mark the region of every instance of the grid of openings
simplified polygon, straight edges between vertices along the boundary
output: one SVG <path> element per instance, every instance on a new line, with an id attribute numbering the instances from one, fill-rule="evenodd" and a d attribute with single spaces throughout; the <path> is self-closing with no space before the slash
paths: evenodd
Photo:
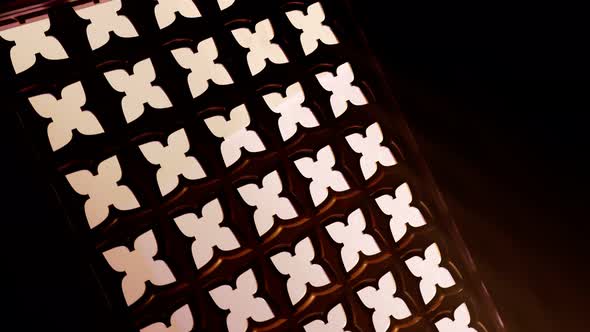
<path id="1" fill-rule="evenodd" d="M 52 181 L 113 305 L 113 312 L 139 331 L 315 331 L 491 331 L 495 321 L 485 310 L 469 263 L 446 229 L 449 221 L 418 167 L 405 131 L 388 108 L 391 104 L 353 28 L 350 19 L 335 1 L 235 0 L 114 0 L 92 6 L 60 6 L 50 10 L 44 19 L 0 31 L 0 54 L 3 72 L 17 92 L 20 117 L 34 139 Z"/>

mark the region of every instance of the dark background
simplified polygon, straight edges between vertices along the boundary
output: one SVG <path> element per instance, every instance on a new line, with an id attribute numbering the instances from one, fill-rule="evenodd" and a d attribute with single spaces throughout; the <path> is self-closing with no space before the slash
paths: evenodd
<path id="1" fill-rule="evenodd" d="M 540 3 L 519 6 L 502 2 L 461 4 L 442 2 L 436 5 L 420 1 L 387 1 L 387 5 L 373 1 L 353 1 L 357 18 L 362 24 L 374 52 L 378 54 L 392 81 L 393 90 L 414 134 L 509 331 L 589 331 L 587 306 L 589 273 L 588 264 L 588 200 L 587 154 L 589 147 L 588 131 L 590 55 L 586 50 L 589 38 L 588 19 L 582 16 L 583 10 L 563 3 L 544 7 Z"/>
<path id="2" fill-rule="evenodd" d="M 511 4 L 432 4 L 419 1 L 354 1 L 355 13 L 365 31 L 372 49 L 380 58 L 391 79 L 393 91 L 450 208 L 509 331 L 586 331 L 589 270 L 587 242 L 588 232 L 587 192 L 588 184 L 586 155 L 589 145 L 588 130 L 590 55 L 585 49 L 590 40 L 583 9 L 565 5 L 545 7 L 539 4 L 522 5 L 518 8 Z M 34 159 L 26 138 L 16 130 L 16 119 L 3 113 L 3 134 L 8 134 L 4 141 L 4 197 L 7 201 L 0 239 L 5 248 L 2 261 L 4 304 L 13 307 L 3 320 L 21 325 L 20 331 L 88 331 L 89 324 L 99 331 L 102 324 L 99 294 L 87 289 L 91 279 L 88 269 L 80 264 L 66 227 L 58 222 L 61 212 L 47 199 L 52 193 L 37 184 L 43 179 L 32 171 Z"/>

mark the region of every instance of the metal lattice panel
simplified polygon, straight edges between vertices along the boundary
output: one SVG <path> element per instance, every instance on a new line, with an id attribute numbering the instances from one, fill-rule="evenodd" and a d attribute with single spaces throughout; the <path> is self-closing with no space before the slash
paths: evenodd
<path id="1" fill-rule="evenodd" d="M 161 0 L 113 1 L 89 7 L 62 5 L 51 8 L 42 20 L 0 31 L 2 74 L 17 96 L 7 103 L 20 116 L 39 153 L 43 169 L 61 201 L 123 328 L 147 331 L 265 331 L 269 330 L 318 331 L 500 331 L 501 325 L 398 111 L 379 72 L 344 4 L 333 1 Z"/>

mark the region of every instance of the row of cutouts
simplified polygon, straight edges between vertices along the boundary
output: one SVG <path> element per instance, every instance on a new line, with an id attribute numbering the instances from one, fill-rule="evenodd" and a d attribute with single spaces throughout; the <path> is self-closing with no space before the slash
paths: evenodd
<path id="1" fill-rule="evenodd" d="M 111 206 L 118 210 L 126 211 L 140 208 L 140 203 L 129 186 L 119 184 L 123 176 L 117 156 L 113 156 L 100 162 L 95 173 L 88 170 L 81 170 L 67 174 L 66 178 L 70 185 L 79 195 L 88 196 L 84 206 L 86 218 L 91 229 L 106 221 Z M 179 176 L 189 180 L 198 180 L 207 177 L 196 156 L 186 155 L 191 146 L 184 129 L 180 129 L 169 135 L 166 146 L 157 141 L 140 144 L 139 149 L 148 162 L 159 167 L 155 175 L 161 195 L 164 196 L 170 193 L 179 185 Z M 297 216 L 290 202 L 285 198 L 279 198 L 279 194 L 283 191 L 281 178 L 277 170 L 265 175 L 260 188 L 254 184 L 247 184 L 237 189 L 246 203 L 259 209 L 255 217 L 257 231 L 262 236 L 272 225 L 272 216 L 276 215 L 282 219 L 290 219 Z M 315 158 L 305 157 L 294 160 L 295 167 L 305 178 L 310 179 L 309 192 L 314 205 L 319 207 L 328 197 L 330 188 L 339 193 L 350 189 L 349 183 L 341 172 L 333 167 L 337 164 L 331 145 L 327 145 L 317 151 Z M 359 157 L 359 164 L 364 178 L 369 179 L 376 173 L 379 165 L 386 167 L 397 165 L 396 159 L 388 147 L 382 144 L 383 136 L 379 123 L 375 122 L 366 128 L 365 135 L 353 133 L 345 137 L 350 147 Z M 243 149 L 253 152 L 264 150 L 264 145 L 255 132 L 235 123 L 227 124 L 220 115 L 205 121 L 209 127 L 217 126 L 215 133 L 224 138 L 220 145 L 221 154 L 227 165 L 239 160 Z M 237 115 L 232 114 L 232 121 L 237 121 Z M 237 109 L 242 111 L 247 115 L 244 107 Z"/>
<path id="2" fill-rule="evenodd" d="M 358 293 L 359 297 L 366 296 L 380 295 L 383 297 L 368 303 L 375 303 L 375 311 L 372 317 L 375 332 L 384 332 L 388 330 L 390 323 L 390 319 L 393 315 L 404 316 L 404 310 L 399 299 L 393 296 L 396 291 L 395 281 L 390 272 L 380 277 L 378 290 L 372 287 L 365 288 Z M 141 329 L 140 332 L 186 332 L 195 331 L 194 320 L 189 305 L 183 305 L 171 314 L 168 326 L 163 322 L 154 323 Z M 342 304 L 338 303 L 327 312 L 326 319 L 319 319 L 311 321 L 303 326 L 305 332 L 349 332 L 346 328 L 349 322 Z M 471 326 L 471 317 L 467 304 L 463 303 L 454 309 L 452 317 L 446 317 L 434 322 L 438 332 L 479 332 Z M 240 311 L 231 313 L 232 317 L 228 315 L 227 326 L 229 332 L 237 332 L 246 331 L 248 324 L 241 316 L 250 317 L 254 320 L 272 317 L 272 312 L 263 306 L 261 310 L 255 314 Z M 247 287 L 252 283 L 252 271 L 247 271 L 238 278 L 238 284 Z M 219 290 L 214 292 L 215 296 L 231 291 L 225 286 Z"/>
<path id="3" fill-rule="evenodd" d="M 173 273 L 163 259 L 154 259 L 158 252 L 157 240 L 151 229 L 135 239 L 133 251 L 124 246 L 113 248 L 102 253 L 113 270 L 126 273 L 122 281 L 122 291 L 128 306 L 134 303 L 144 294 L 147 281 L 156 286 L 170 285 L 176 281 Z M 203 206 L 200 217 L 193 213 L 184 214 L 174 218 L 174 223 L 185 236 L 194 239 L 191 250 L 196 268 L 201 269 L 213 258 L 214 248 L 224 251 L 231 251 L 239 248 L 240 244 L 230 228 L 221 225 L 224 220 L 223 210 L 218 200 L 214 199 Z M 235 290 L 228 285 L 218 287 L 208 292 L 216 304 L 221 310 L 228 310 L 227 325 L 229 331 L 246 331 L 248 318 L 261 322 L 269 320 L 275 316 L 264 298 L 254 296 L 258 287 L 253 271 L 249 270 L 238 276 Z M 287 276 L 286 287 L 291 303 L 296 305 L 303 300 L 311 287 L 316 288 L 327 286 L 332 282 L 320 263 L 313 263 L 316 252 L 310 238 L 306 237 L 295 244 L 294 255 L 287 251 L 271 255 L 270 260 L 279 273 Z M 365 231 L 366 221 L 362 209 L 356 209 L 348 215 L 346 222 L 336 221 L 327 225 L 326 230 L 332 241 L 341 245 L 341 261 L 346 271 L 352 271 L 359 262 L 360 254 L 370 257 L 380 253 L 381 249 L 373 237 Z M 411 316 L 409 308 L 401 298 L 395 297 L 396 288 L 392 273 L 387 273 L 380 278 L 378 288 L 368 287 L 358 290 L 357 294 L 365 306 L 374 310 L 373 321 L 376 331 L 386 331 L 391 317 L 400 321 Z M 436 243 L 432 243 L 424 250 L 424 257 L 414 256 L 404 261 L 407 268 L 419 281 L 419 288 L 424 303 L 428 304 L 434 299 L 439 288 L 448 288 L 455 285 L 455 279 L 447 269 L 441 266 L 441 253 Z M 411 194 L 408 184 L 402 184 L 396 190 L 395 198 L 385 195 L 376 199 L 377 204 L 390 216 L 390 227 L 394 235 L 404 233 L 408 224 L 419 227 L 425 223 L 419 210 L 409 205 Z M 284 201 L 269 199 L 265 210 L 258 208 L 257 212 L 268 215 L 271 203 L 285 208 Z"/>
<path id="4" fill-rule="evenodd" d="M 82 82 L 76 82 L 62 88 L 60 100 L 50 93 L 33 96 L 28 99 L 36 113 L 43 118 L 51 119 L 47 129 L 48 139 L 52 150 L 56 151 L 67 145 L 72 139 L 74 130 L 83 135 L 98 135 L 104 133 L 103 127 L 93 112 L 85 108 L 86 95 Z M 153 85 L 156 75 L 150 59 L 135 63 L 133 75 L 121 69 L 103 73 L 113 89 L 124 94 L 121 100 L 121 106 L 127 123 L 137 120 L 144 112 L 146 104 L 156 109 L 164 109 L 174 106 L 161 86 Z M 312 110 L 304 105 L 306 97 L 301 84 L 296 82 L 286 88 L 285 93 L 272 93 L 262 96 L 269 110 L 280 115 L 278 122 L 279 131 L 284 141 L 294 136 L 299 125 L 309 129 L 320 125 Z M 199 96 L 207 90 L 210 80 L 217 84 L 229 84 L 233 81 L 222 65 L 214 62 L 202 49 L 196 54 L 186 48 L 171 51 L 182 66 L 191 70 L 186 79 L 194 97 Z M 354 74 L 349 63 L 344 63 L 337 67 L 336 75 L 328 71 L 316 74 L 316 79 L 326 91 L 331 92 L 330 103 L 335 119 L 345 113 L 349 104 L 360 106 L 369 103 L 361 89 L 353 84 Z M 214 135 L 223 139 L 226 146 L 244 146 L 248 151 L 255 152 L 264 150 L 264 145 L 252 130 L 245 129 L 250 125 L 250 117 L 245 106 L 241 105 L 230 111 L 228 122 L 223 116 L 215 116 L 204 120 Z M 232 165 L 238 158 L 233 148 L 229 149 L 234 152 L 223 154 L 226 166 Z M 199 47 L 214 47 L 213 39 L 202 41 Z"/>
<path id="5" fill-rule="evenodd" d="M 173 218 L 175 224 L 184 236 L 194 239 L 192 246 L 192 255 L 197 271 L 206 266 L 213 257 L 215 247 L 225 253 L 240 248 L 240 242 L 229 227 L 221 225 L 225 217 L 220 201 L 215 199 L 202 206 L 200 217 L 193 213 L 186 213 Z M 161 262 L 140 266 L 132 264 L 142 257 L 154 257 L 157 252 L 157 244 L 153 231 L 148 231 L 135 240 L 135 253 L 130 251 L 125 247 L 118 247 L 108 250 L 104 254 L 110 265 L 117 271 L 126 272 L 128 280 L 123 280 L 123 291 L 126 301 L 130 305 L 139 299 L 145 290 L 145 281 L 149 280 L 155 285 L 164 285 L 175 281 L 171 272 Z M 350 213 L 345 221 L 332 222 L 325 227 L 332 241 L 341 245 L 341 260 L 345 271 L 351 272 L 359 262 L 361 253 L 368 257 L 379 254 L 382 250 L 372 235 L 365 231 L 367 224 L 365 215 L 360 208 Z M 310 263 L 314 256 L 312 242 L 307 238 L 296 245 L 294 257 L 286 252 L 275 255 L 270 259 L 281 273 L 296 278 L 287 285 L 292 304 L 296 304 L 305 296 L 307 282 L 317 288 L 329 284 L 329 279 L 320 265 Z M 277 173 L 273 172 L 265 177 L 265 186 L 261 189 L 252 183 L 237 189 L 248 204 L 256 207 L 254 214 L 255 227 L 262 236 L 273 224 L 275 215 L 283 219 L 293 218 L 297 216 L 296 212 L 288 199 L 279 195 L 273 188 L 268 188 L 273 183 L 280 183 Z M 376 198 L 375 202 L 381 211 L 389 217 L 389 227 L 395 242 L 400 241 L 407 232 L 408 227 L 417 228 L 425 226 L 426 222 L 420 211 L 411 205 L 412 194 L 408 185 L 404 183 L 395 190 L 395 197 L 386 194 Z M 436 285 L 446 288 L 454 285 L 454 279 L 446 269 L 440 271 L 432 266 L 440 264 L 441 258 L 437 246 L 426 249 L 426 261 L 410 259 L 407 263 L 413 274 L 424 280 L 420 287 L 425 305 L 435 297 Z M 130 282 L 139 278 L 141 282 Z M 305 278 L 319 278 L 311 281 Z M 132 270 L 141 267 L 141 271 Z M 154 281 L 148 278 L 155 276 Z M 148 265 L 153 268 L 144 269 Z"/>
<path id="6" fill-rule="evenodd" d="M 56 38 L 46 34 L 50 28 L 50 20 L 46 18 L 38 21 L 17 26 L 0 32 L 0 37 L 15 44 L 10 51 L 13 68 L 17 74 L 25 71 L 34 65 L 38 54 L 49 60 L 60 60 L 69 58 L 67 52 Z M 125 39 L 139 36 L 132 22 L 126 17 L 117 13 L 121 8 L 121 0 L 112 0 L 107 2 L 75 10 L 80 17 L 90 21 L 87 30 L 88 41 L 93 51 L 99 49 L 108 43 L 111 33 Z M 238 44 L 248 50 L 247 61 L 251 74 L 256 75 L 265 68 L 267 60 L 277 64 L 283 64 L 289 61 L 279 44 L 272 42 L 274 35 L 273 25 L 268 18 L 256 23 L 254 32 L 247 28 L 240 28 L 231 31 Z M 338 44 L 338 39 L 330 28 L 323 23 L 325 16 L 321 4 L 318 2 L 307 7 L 307 14 L 299 10 L 290 11 L 285 14 L 295 29 L 300 30 L 300 43 L 305 55 L 309 55 L 316 50 L 320 41 L 327 45 Z M 231 79 L 221 66 L 211 66 L 217 57 L 217 50 L 211 38 L 200 43 L 198 55 L 193 54 L 188 48 L 177 50 L 173 53 L 181 65 L 194 69 L 200 74 L 204 74 L 218 84 L 230 84 Z M 154 10 L 159 27 L 164 28 L 172 24 L 178 14 L 188 18 L 201 17 L 200 13 L 193 0 L 158 0 Z M 218 0 L 222 10 L 233 4 L 234 0 Z M 198 69 L 202 61 L 206 65 L 204 69 Z M 214 70 L 207 74 L 208 69 Z"/>

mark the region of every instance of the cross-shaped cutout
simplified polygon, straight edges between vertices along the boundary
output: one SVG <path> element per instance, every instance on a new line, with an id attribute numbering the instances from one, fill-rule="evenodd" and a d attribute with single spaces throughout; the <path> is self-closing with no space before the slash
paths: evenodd
<path id="1" fill-rule="evenodd" d="M 72 132 L 75 128 L 80 134 L 87 135 L 96 135 L 104 132 L 103 128 L 92 112 L 82 109 L 86 102 L 85 92 L 80 81 L 62 88 L 60 100 L 50 94 L 44 94 L 30 97 L 29 101 L 35 110 L 41 117 L 53 120 L 48 124 L 47 131 L 49 142 L 53 151 L 60 149 L 69 143 L 73 136 Z"/>
<path id="2" fill-rule="evenodd" d="M 329 284 L 330 280 L 321 265 L 312 263 L 315 253 L 311 240 L 308 237 L 298 242 L 295 248 L 295 255 L 291 255 L 289 252 L 281 252 L 271 257 L 271 260 L 279 272 L 284 275 L 288 275 L 287 286 L 288 293 L 292 304 L 297 304 L 306 294 L 308 284 L 314 287 L 320 287 Z"/>
<path id="3" fill-rule="evenodd" d="M 150 230 L 136 238 L 134 242 L 134 250 L 130 251 L 127 247 L 123 246 L 116 247 L 106 251 L 103 254 L 109 265 L 116 271 L 121 272 L 125 272 L 122 282 L 122 290 L 127 305 L 130 305 L 137 301 L 144 293 L 146 288 L 146 282 L 148 281 L 157 286 L 166 285 L 177 281 L 166 263 L 162 260 L 154 260 L 153 257 L 158 253 L 158 247 L 154 233 Z"/>
<path id="4" fill-rule="evenodd" d="M 308 108 L 301 105 L 305 100 L 305 95 L 300 83 L 297 82 L 289 86 L 286 90 L 286 97 L 282 97 L 280 93 L 272 93 L 263 96 L 264 101 L 273 112 L 281 115 L 278 120 L 279 130 L 284 141 L 286 141 L 294 135 L 297 131 L 297 124 L 301 124 L 304 128 L 310 128 L 319 126 L 318 121 L 311 110 Z"/>
<path id="5" fill-rule="evenodd" d="M 150 325 L 140 329 L 140 332 L 189 332 L 193 330 L 194 324 L 193 318 L 192 314 L 188 305 L 184 305 L 178 309 L 171 315 L 170 322 L 170 326 L 166 326 L 166 324 L 159 322 Z"/>
<path id="6" fill-rule="evenodd" d="M 331 188 L 336 191 L 341 192 L 350 189 L 349 185 L 341 172 L 333 169 L 335 165 L 335 157 L 330 146 L 325 146 L 317 152 L 317 161 L 314 161 L 311 157 L 306 157 L 299 159 L 294 162 L 299 172 L 305 177 L 312 180 L 310 184 L 310 192 L 314 205 L 317 206 L 321 204 L 328 196 L 328 188 Z"/>
<path id="7" fill-rule="evenodd" d="M 270 42 L 274 37 L 274 31 L 270 21 L 266 19 L 257 23 L 255 27 L 255 33 L 252 33 L 248 28 L 241 28 L 232 30 L 232 33 L 237 42 L 244 48 L 249 49 L 247 56 L 247 61 L 252 75 L 254 76 L 263 70 L 266 66 L 266 61 L 267 59 L 276 64 L 288 63 L 287 57 L 278 44 Z"/>
<path id="8" fill-rule="evenodd" d="M 288 198 L 279 196 L 283 189 L 281 180 L 277 171 L 273 171 L 264 177 L 262 183 L 262 187 L 259 187 L 255 184 L 249 184 L 242 186 L 237 189 L 243 200 L 249 205 L 257 208 L 254 213 L 254 220 L 257 231 L 260 236 L 264 235 L 273 225 L 275 216 L 284 220 L 297 217 L 297 213 L 292 204 Z"/>
<path id="9" fill-rule="evenodd" d="M 361 154 L 360 162 L 361 170 L 365 179 L 368 179 L 377 172 L 377 163 L 386 166 L 394 166 L 397 162 L 389 148 L 382 145 L 381 144 L 383 140 L 383 134 L 379 124 L 376 122 L 366 128 L 366 135 L 364 138 L 361 134 L 356 133 L 346 136 L 346 139 L 351 148 L 357 153 Z"/>
<path id="10" fill-rule="evenodd" d="M 338 67 L 336 76 L 329 72 L 323 72 L 316 75 L 316 77 L 321 86 L 327 91 L 332 92 L 330 99 L 331 107 L 335 117 L 337 118 L 347 110 L 349 102 L 357 106 L 366 105 L 368 102 L 362 91 L 359 87 L 352 85 L 354 78 L 354 74 L 349 63 L 347 62 Z"/>
<path id="11" fill-rule="evenodd" d="M 197 52 L 193 53 L 191 49 L 187 47 L 172 50 L 171 52 L 178 64 L 183 68 L 192 70 L 187 77 L 187 81 L 193 98 L 200 96 L 208 89 L 209 81 L 211 81 L 218 85 L 226 85 L 234 83 L 232 79 L 223 65 L 215 62 L 218 56 L 218 52 L 213 38 L 209 38 L 200 42 L 197 47 Z"/>
<path id="12" fill-rule="evenodd" d="M 223 138 L 220 149 L 225 165 L 228 167 L 238 161 L 241 155 L 241 149 L 243 148 L 250 152 L 259 152 L 265 150 L 265 146 L 255 131 L 246 129 L 250 123 L 250 117 L 245 105 L 240 105 L 230 111 L 230 120 L 226 121 L 224 117 L 220 115 L 211 117 L 204 120 L 208 128 L 216 137 Z"/>
<path id="13" fill-rule="evenodd" d="M 327 322 L 320 320 L 315 320 L 305 325 L 304 328 L 306 332 L 351 332 L 343 329 L 347 324 L 347 319 L 346 314 L 341 304 L 338 304 L 331 309 L 328 313 L 327 318 Z"/>
<path id="14" fill-rule="evenodd" d="M 187 18 L 194 18 L 201 17 L 201 14 L 194 2 L 191 0 L 157 0 L 158 4 L 155 6 L 154 11 L 157 23 L 160 29 L 162 29 L 170 25 L 175 21 L 177 13 Z"/>
<path id="15" fill-rule="evenodd" d="M 208 292 L 218 307 L 224 310 L 230 310 L 226 320 L 227 326 L 229 332 L 245 332 L 248 328 L 248 318 L 258 322 L 263 322 L 274 318 L 274 314 L 268 304 L 263 298 L 254 296 L 258 288 L 257 282 L 253 271 L 250 269 L 241 274 L 237 279 L 235 289 L 228 285 L 222 285 Z"/>
<path id="16" fill-rule="evenodd" d="M 421 279 L 419 287 L 424 303 L 427 304 L 434 298 L 437 290 L 436 287 L 437 285 L 442 288 L 448 288 L 455 285 L 455 280 L 447 269 L 443 267 L 440 267 L 441 259 L 441 255 L 438 247 L 436 243 L 432 243 L 425 251 L 425 260 L 417 256 L 412 257 L 405 262 L 408 268 L 413 275 Z"/>
<path id="17" fill-rule="evenodd" d="M 353 269 L 359 261 L 359 253 L 369 256 L 377 254 L 380 250 L 375 240 L 371 235 L 364 233 L 366 225 L 366 221 L 361 209 L 355 209 L 348 217 L 348 226 L 341 222 L 335 222 L 326 226 L 326 229 L 333 240 L 338 243 L 343 244 L 341 251 L 342 262 L 347 272 Z"/>
<path id="18" fill-rule="evenodd" d="M 307 7 L 307 15 L 302 12 L 304 11 L 296 10 L 287 12 L 286 14 L 289 20 L 294 27 L 302 31 L 300 38 L 302 47 L 306 56 L 317 50 L 318 40 L 327 45 L 331 45 L 338 44 L 339 41 L 329 26 L 323 24 L 326 17 L 320 2 L 317 2 Z"/>
<path id="19" fill-rule="evenodd" d="M 117 14 L 122 7 L 121 0 L 111 0 L 106 2 L 93 5 L 88 7 L 82 8 L 76 10 L 77 14 L 83 18 L 91 21 L 87 28 L 87 38 L 93 51 L 107 44 L 110 38 L 111 32 L 120 37 L 125 38 L 129 38 L 138 37 L 138 33 L 133 25 L 127 17 Z"/>
<path id="20" fill-rule="evenodd" d="M 156 79 L 155 70 L 149 58 L 139 62 L 134 65 L 132 75 L 128 74 L 124 69 L 118 69 L 104 73 L 105 76 L 109 83 L 116 91 L 125 93 L 121 103 L 125 118 L 128 124 L 139 118 L 144 113 L 144 106 L 147 102 L 152 108 L 161 109 L 170 107 L 173 105 L 162 88 L 151 83 Z"/>
<path id="21" fill-rule="evenodd" d="M 66 175 L 66 178 L 70 185 L 78 194 L 88 196 L 84 206 L 85 214 L 90 228 L 96 227 L 106 219 L 109 213 L 109 207 L 112 206 L 119 210 L 130 210 L 140 207 L 139 203 L 133 193 L 127 186 L 118 184 L 122 177 L 122 172 L 117 157 L 114 156 L 101 162 L 98 166 L 98 175 L 93 175 L 89 170 L 81 170 Z"/>
<path id="22" fill-rule="evenodd" d="M 407 224 L 415 228 L 426 225 L 426 222 L 420 210 L 410 205 L 412 201 L 412 194 L 408 184 L 404 183 L 395 189 L 395 199 L 388 195 L 383 195 L 375 199 L 375 201 L 381 210 L 387 215 L 391 217 L 390 222 L 390 228 L 393 238 L 397 242 L 403 238 L 407 230 Z"/>
<path id="23" fill-rule="evenodd" d="M 193 213 L 188 213 L 175 218 L 174 221 L 182 233 L 186 236 L 195 239 L 192 245 L 192 254 L 197 270 L 206 265 L 213 257 L 213 248 L 216 247 L 223 251 L 229 251 L 239 247 L 239 243 L 232 231 L 227 227 L 220 226 L 224 219 L 223 211 L 219 201 L 215 199 L 204 205 L 202 209 L 202 216 L 198 217 Z"/>
<path id="24" fill-rule="evenodd" d="M 169 135 L 168 140 L 168 144 L 165 148 L 160 141 L 154 141 L 140 145 L 139 147 L 144 156 L 150 163 L 161 166 L 156 175 L 159 188 L 162 196 L 164 196 L 174 190 L 177 186 L 179 182 L 179 176 L 181 175 L 187 179 L 194 180 L 204 178 L 206 175 L 201 166 L 195 157 L 186 155 L 190 147 L 190 145 L 184 129 L 181 129 Z"/>
<path id="25" fill-rule="evenodd" d="M 390 323 L 390 317 L 399 320 L 409 317 L 411 313 L 405 302 L 401 299 L 394 296 L 397 290 L 396 284 L 393 276 L 391 272 L 387 272 L 378 280 L 378 290 L 370 286 L 363 288 L 356 293 L 366 307 L 374 310 L 372 317 L 372 321 L 374 326 L 375 332 L 384 332 L 388 330 Z"/>
<path id="26" fill-rule="evenodd" d="M 471 318 L 466 304 L 464 303 L 455 309 L 454 314 L 454 320 L 448 318 L 444 318 L 436 322 L 435 325 L 439 332 L 477 332 L 477 330 L 469 326 Z"/>
<path id="27" fill-rule="evenodd" d="M 54 37 L 45 35 L 50 27 L 50 23 L 49 19 L 44 19 L 35 22 L 19 25 L 0 32 L 0 36 L 7 41 L 11 41 L 15 43 L 10 52 L 11 61 L 16 74 L 18 74 L 30 68 L 35 64 L 37 53 L 49 60 L 57 60 L 69 58 L 61 43 Z"/>

